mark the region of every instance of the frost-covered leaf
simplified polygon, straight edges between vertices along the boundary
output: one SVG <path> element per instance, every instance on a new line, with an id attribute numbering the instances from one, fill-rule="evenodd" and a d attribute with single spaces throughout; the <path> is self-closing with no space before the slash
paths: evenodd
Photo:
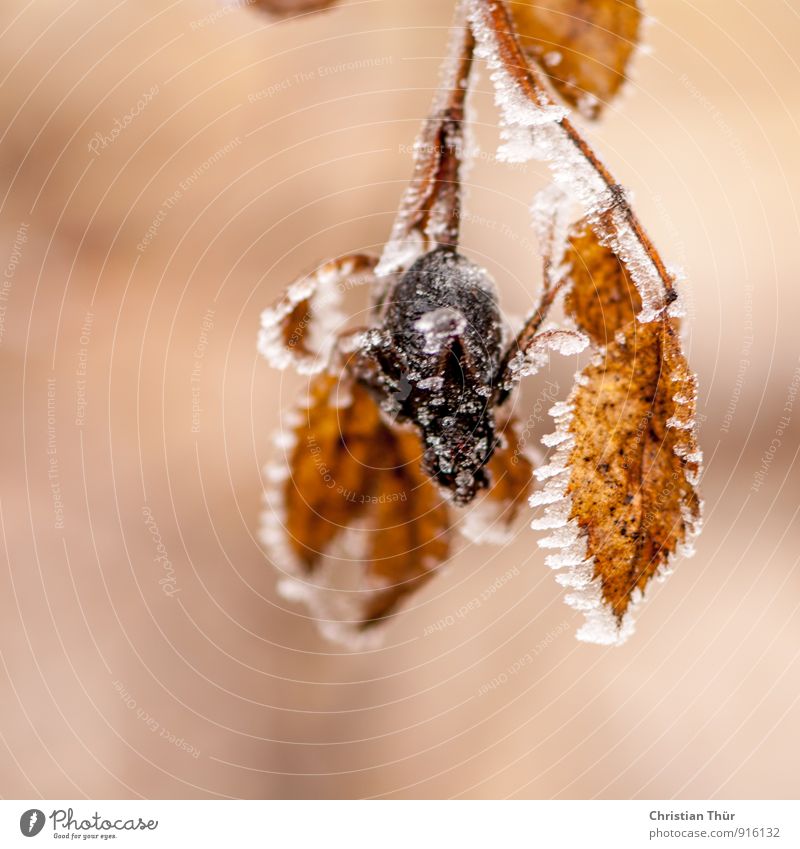
<path id="1" fill-rule="evenodd" d="M 347 641 L 368 630 L 393 613 L 406 595 L 420 587 L 449 554 L 450 513 L 438 490 L 420 469 L 422 448 L 415 432 L 386 424 L 368 391 L 349 379 L 325 374 L 313 378 L 306 403 L 293 410 L 277 443 L 284 448 L 287 464 L 266 469 L 271 486 L 262 536 L 277 565 L 289 575 L 281 585 L 286 596 L 304 599 L 327 636 Z"/>
<path id="2" fill-rule="evenodd" d="M 555 449 L 551 462 L 535 473 L 546 484 L 530 498 L 533 505 L 546 508 L 532 527 L 549 532 L 539 545 L 558 550 L 546 558 L 550 567 L 567 569 L 556 578 L 572 590 L 566 599 L 588 616 L 578 638 L 597 643 L 622 643 L 632 631 L 632 610 L 653 577 L 665 575 L 674 554 L 689 551 L 691 539 L 699 529 L 700 504 L 696 489 L 702 456 L 695 441 L 696 384 L 681 350 L 677 319 L 673 317 L 676 295 L 671 278 L 618 188 L 609 182 L 609 207 L 570 229 L 563 225 L 569 202 L 560 190 L 543 194 L 533 210 L 545 254 L 545 296 L 565 288 L 565 313 L 600 351 L 579 376 L 568 402 L 556 404 L 551 412 L 559 425 L 557 431 L 542 440 Z M 648 257 L 663 284 L 662 309 L 643 309 L 641 288 L 634 277 L 643 256 Z"/>
<path id="3" fill-rule="evenodd" d="M 570 287 L 565 298 L 565 308 L 581 329 L 589 335 L 594 343 L 601 346 L 608 344 L 618 331 L 628 326 L 641 309 L 641 298 L 624 264 L 612 250 L 600 244 L 592 230 L 584 221 L 574 229 L 569 238 L 564 264 L 568 269 Z"/>
<path id="4" fill-rule="evenodd" d="M 487 465 L 490 481 L 490 487 L 469 506 L 459 526 L 462 533 L 475 542 L 503 543 L 510 539 L 517 518 L 527 502 L 533 483 L 533 467 L 537 458 L 529 442 L 529 436 L 522 436 L 519 422 L 512 414 L 501 411 L 498 415 L 498 445 Z"/>
<path id="5" fill-rule="evenodd" d="M 353 286 L 372 281 L 372 273 L 376 260 L 364 254 L 354 254 L 324 263 L 312 273 L 301 277 L 289 286 L 283 296 L 272 306 L 262 312 L 259 339 L 259 350 L 273 367 L 283 369 L 292 364 L 300 373 L 313 373 L 321 371 L 328 365 L 336 340 L 336 335 L 346 317 L 339 310 L 343 293 Z"/>
<path id="6" fill-rule="evenodd" d="M 566 600 L 586 613 L 587 622 L 577 636 L 590 642 L 621 643 L 632 631 L 632 608 L 653 578 L 667 573 L 672 556 L 679 551 L 687 554 L 700 519 L 700 501 L 695 490 L 701 459 L 695 436 L 695 380 L 683 356 L 673 319 L 644 324 L 633 320 L 581 374 L 568 402 L 552 410 L 559 426 L 550 443 L 559 445 L 550 464 L 537 471 L 538 478 L 548 481 L 543 490 L 534 494 L 531 503 L 547 505 L 543 517 L 534 521 L 533 527 L 552 531 L 540 544 L 558 550 L 547 559 L 550 566 L 569 568 L 558 580 L 573 591 Z"/>
<path id="7" fill-rule="evenodd" d="M 626 78 L 627 67 L 639 40 L 642 16 L 637 0 L 511 0 L 510 7 L 522 47 L 528 57 L 536 61 L 561 97 L 569 103 L 578 107 L 586 117 L 595 118 L 615 95 Z"/>

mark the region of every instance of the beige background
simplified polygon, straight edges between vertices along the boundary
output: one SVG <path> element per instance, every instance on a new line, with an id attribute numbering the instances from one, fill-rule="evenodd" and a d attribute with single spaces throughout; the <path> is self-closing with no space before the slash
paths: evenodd
<path id="1" fill-rule="evenodd" d="M 6 1 L 0 14 L 2 220 L 0 263 L 7 271 L 16 239 L 21 255 L 10 275 L 2 327 L 0 627 L 0 795 L 8 797 L 355 797 L 797 797 L 800 625 L 798 555 L 800 400 L 757 492 L 750 487 L 779 425 L 800 357 L 798 264 L 799 14 L 791 1 L 651 0 L 654 22 L 627 94 L 589 134 L 620 181 L 633 188 L 641 215 L 664 254 L 687 272 L 689 357 L 700 374 L 707 527 L 693 560 L 684 561 L 642 610 L 636 635 L 621 649 L 601 649 L 574 641 L 579 615 L 567 608 L 529 529 L 502 550 L 460 544 L 452 564 L 391 627 L 383 650 L 353 656 L 321 641 L 304 611 L 275 597 L 275 573 L 257 544 L 261 468 L 271 454 L 270 435 L 302 381 L 270 370 L 254 351 L 259 313 L 294 275 L 330 254 L 381 247 L 410 167 L 408 148 L 430 100 L 450 16 L 449 0 L 361 0 L 307 20 L 274 24 L 246 9 L 206 18 L 220 8 L 211 2 Z M 487 154 L 471 172 L 466 250 L 495 273 L 509 314 L 525 312 L 540 277 L 525 209 L 544 176 L 537 165 L 513 171 L 490 161 L 496 120 L 482 75 L 476 102 L 479 138 Z M 167 597 L 142 509 L 149 506 L 174 569 L 177 594 Z M 200 364 L 200 429 L 192 434 L 190 380 L 206 311 L 214 318 Z M 154 85 L 158 92 L 119 136 L 96 154 L 87 147 L 97 132 L 106 136 Z M 465 617 L 456 613 L 510 569 L 518 572 Z M 175 190 L 181 191 L 143 252 L 136 247 Z M 86 364 L 85 419 L 76 423 L 81 362 Z M 566 394 L 573 363 L 559 363 L 551 374 Z M 534 409 L 542 384 L 533 380 L 519 409 Z M 57 528 L 52 482 L 60 487 L 64 528 Z M 211 158 L 217 159 L 186 189 L 179 184 Z M 450 615 L 455 623 L 426 637 L 425 628 Z M 505 673 L 506 682 L 481 696 L 480 688 Z M 48 378 L 55 393 L 48 432 Z"/>

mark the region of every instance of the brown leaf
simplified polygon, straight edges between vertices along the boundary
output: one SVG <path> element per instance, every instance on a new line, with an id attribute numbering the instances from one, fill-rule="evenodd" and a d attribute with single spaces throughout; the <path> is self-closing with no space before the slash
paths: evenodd
<path id="1" fill-rule="evenodd" d="M 570 104 L 577 106 L 586 117 L 595 118 L 615 95 L 625 79 L 627 66 L 639 40 L 642 15 L 637 0 L 514 0 L 510 6 L 522 47 L 527 56 L 537 62 L 561 97 Z"/>
<path id="2" fill-rule="evenodd" d="M 417 433 L 385 423 L 369 392 L 349 379 L 325 374 L 315 377 L 309 389 L 308 408 L 295 411 L 289 424 L 291 432 L 280 440 L 291 445 L 288 454 L 288 472 L 274 469 L 271 476 L 280 480 L 270 499 L 264 538 L 279 565 L 293 576 L 284 586 L 287 594 L 304 597 L 327 635 L 342 638 L 369 627 L 393 613 L 403 598 L 423 584 L 449 555 L 450 510 L 436 488 L 419 468 L 422 450 Z"/>
<path id="3" fill-rule="evenodd" d="M 510 539 L 516 521 L 530 494 L 533 482 L 533 452 L 529 444 L 530 435 L 523 435 L 518 420 L 510 413 L 498 414 L 498 428 L 499 443 L 487 465 L 490 478 L 490 486 L 481 499 L 472 503 L 459 527 L 463 534 L 474 542 L 504 543 Z"/>
<path id="4" fill-rule="evenodd" d="M 620 643 L 632 632 L 631 609 L 653 577 L 665 573 L 672 555 L 689 544 L 700 519 L 700 502 L 695 489 L 701 457 L 694 434 L 695 381 L 681 352 L 674 322 L 666 319 L 650 323 L 631 322 L 583 372 L 568 403 L 555 410 L 560 429 L 550 442 L 561 444 L 550 466 L 538 470 L 538 476 L 551 479 L 543 492 L 534 495 L 533 503 L 551 503 L 533 527 L 554 529 L 553 535 L 540 543 L 545 546 L 564 549 L 548 559 L 551 567 L 570 566 L 572 571 L 560 576 L 562 583 L 577 590 L 567 600 L 587 613 L 587 622 L 578 636 L 591 642 Z"/>
<path id="5" fill-rule="evenodd" d="M 628 326 L 641 309 L 641 298 L 625 266 L 612 250 L 600 244 L 592 231 L 584 221 L 572 230 L 565 260 L 568 270 L 570 288 L 565 299 L 565 308 L 574 317 L 579 328 L 589 335 L 593 342 L 601 346 L 607 345 L 618 331 Z"/>
<path id="6" fill-rule="evenodd" d="M 339 309 L 343 293 L 351 287 L 372 281 L 372 271 L 376 262 L 375 258 L 362 254 L 353 254 L 326 262 L 310 274 L 302 276 L 289 286 L 283 296 L 272 306 L 262 312 L 259 339 L 259 350 L 273 367 L 282 369 L 292 364 L 300 373 L 316 373 L 326 368 L 345 318 Z"/>

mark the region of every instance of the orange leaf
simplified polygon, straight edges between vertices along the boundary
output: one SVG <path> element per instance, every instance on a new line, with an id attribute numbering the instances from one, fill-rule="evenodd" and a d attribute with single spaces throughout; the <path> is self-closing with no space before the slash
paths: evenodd
<path id="1" fill-rule="evenodd" d="M 304 598 L 326 634 L 340 639 L 354 636 L 392 614 L 404 597 L 424 583 L 449 554 L 450 511 L 437 489 L 420 469 L 422 449 L 416 432 L 386 424 L 368 391 L 352 381 L 324 374 L 312 380 L 307 407 L 295 410 L 280 441 L 288 446 L 288 469 L 274 467 L 267 473 L 278 486 L 269 496 L 264 539 L 276 560 L 292 577 L 282 584 L 287 595 Z"/>
<path id="2" fill-rule="evenodd" d="M 522 47 L 527 56 L 537 62 L 561 97 L 570 104 L 577 106 L 586 117 L 596 118 L 607 103 L 613 99 L 626 77 L 626 69 L 639 40 L 642 15 L 637 0 L 515 0 L 509 4 Z"/>
<path id="3" fill-rule="evenodd" d="M 533 527 L 554 529 L 552 535 L 539 543 L 544 547 L 563 549 L 547 559 L 550 566 L 571 568 L 559 576 L 559 582 L 575 590 L 566 600 L 586 612 L 587 622 L 577 636 L 590 642 L 621 643 L 632 631 L 632 609 L 653 577 L 666 574 L 673 554 L 687 548 L 699 525 L 700 502 L 695 488 L 701 459 L 694 431 L 695 405 L 695 381 L 682 354 L 674 323 L 666 319 L 650 323 L 631 322 L 595 361 L 584 370 L 567 404 L 553 408 L 560 429 L 548 441 L 559 446 L 550 465 L 538 470 L 536 476 L 549 480 L 544 490 L 535 494 L 531 503 L 549 505 Z"/>
<path id="4" fill-rule="evenodd" d="M 565 258 L 571 286 L 565 298 L 565 306 L 568 312 L 573 315 L 579 328 L 588 334 L 594 343 L 603 346 L 609 343 L 617 332 L 630 324 L 641 309 L 641 298 L 623 263 L 611 249 L 600 244 L 592 230 L 584 222 L 573 229 Z"/>
<path id="5" fill-rule="evenodd" d="M 259 339 L 259 350 L 273 367 L 283 369 L 292 364 L 300 373 L 316 373 L 326 368 L 345 319 L 339 308 L 345 290 L 373 279 L 371 274 L 377 260 L 364 254 L 352 254 L 321 264 L 314 272 L 302 276 L 290 285 L 282 297 L 272 306 L 262 312 Z"/>

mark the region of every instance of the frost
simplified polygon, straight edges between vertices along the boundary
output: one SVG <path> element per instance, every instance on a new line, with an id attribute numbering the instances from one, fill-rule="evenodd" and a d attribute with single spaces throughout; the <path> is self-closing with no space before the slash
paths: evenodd
<path id="1" fill-rule="evenodd" d="M 288 544 L 286 530 L 284 524 L 286 520 L 286 511 L 283 487 L 290 474 L 288 462 L 284 460 L 284 464 L 271 463 L 264 468 L 265 487 L 264 492 L 264 507 L 259 535 L 262 543 L 271 553 L 278 568 L 284 569 L 287 574 L 302 575 L 302 565 Z M 285 458 L 296 444 L 296 439 L 291 425 L 283 421 L 280 429 L 273 437 L 273 442 L 278 447 Z"/>
<path id="2" fill-rule="evenodd" d="M 548 447 L 555 447 L 565 441 L 570 437 L 566 434 L 558 432 L 553 432 L 555 433 L 543 435 L 541 440 L 544 445 Z"/>
<path id="3" fill-rule="evenodd" d="M 531 522 L 531 528 L 535 530 L 543 530 L 563 528 L 568 525 L 569 515 L 569 506 L 563 499 L 555 502 L 551 506 L 546 509 L 542 517 L 535 519 Z M 573 537 L 565 544 L 571 544 L 575 541 Z M 564 547 L 565 543 L 559 542 L 558 547 Z"/>
<path id="4" fill-rule="evenodd" d="M 534 507 L 544 506 L 544 515 L 533 520 L 530 526 L 536 530 L 550 530 L 550 535 L 538 541 L 539 547 L 556 550 L 546 557 L 546 565 L 555 570 L 562 570 L 556 576 L 557 583 L 574 590 L 565 597 L 565 603 L 585 613 L 586 621 L 576 635 L 579 640 L 608 645 L 621 645 L 633 630 L 631 614 L 627 612 L 620 628 L 609 605 L 603 601 L 599 580 L 594 578 L 594 559 L 587 556 L 586 538 L 575 519 L 571 518 L 572 498 L 566 493 L 570 477 L 567 463 L 575 441 L 570 429 L 573 412 L 571 402 L 557 402 L 549 411 L 557 425 L 556 431 L 543 439 L 546 444 L 557 446 L 549 464 L 536 470 L 535 477 L 546 482 L 544 488 L 533 493 L 528 502 Z"/>
<path id="5" fill-rule="evenodd" d="M 559 563 L 562 565 L 569 565 L 573 567 L 567 571 L 556 574 L 555 579 L 559 585 L 569 589 L 585 589 L 590 586 L 594 579 L 593 574 L 593 567 L 591 562 L 585 559 L 585 554 L 577 551 L 571 558 L 569 564 L 564 562 L 565 557 L 557 555 L 551 555 L 551 557 L 560 557 Z"/>
<path id="6" fill-rule="evenodd" d="M 547 344 L 552 350 L 564 356 L 569 356 L 576 355 L 586 349 L 589 343 L 589 339 L 585 334 L 574 331 L 554 331 L 549 335 Z"/>
<path id="7" fill-rule="evenodd" d="M 565 107 L 554 104 L 545 96 L 538 96 L 538 102 L 532 102 L 511 77 L 500 59 L 497 45 L 490 27 L 481 18 L 481 12 L 475 2 L 469 2 L 472 11 L 470 18 L 476 39 L 475 56 L 486 61 L 495 92 L 495 102 L 500 111 L 504 125 L 508 128 L 515 127 L 534 127 L 560 121 L 569 113 Z"/>
<path id="8" fill-rule="evenodd" d="M 667 309 L 667 314 L 672 318 L 684 318 L 686 315 L 686 309 L 684 304 L 684 300 L 681 293 L 677 292 L 677 296 Z"/>
<path id="9" fill-rule="evenodd" d="M 555 404 L 550 408 L 549 413 L 555 420 L 572 414 L 572 406 L 569 402 L 563 401 Z"/>
<path id="10" fill-rule="evenodd" d="M 484 496 L 482 500 L 470 506 L 458 525 L 458 529 L 463 536 L 470 541 L 477 544 L 489 544 L 500 545 L 508 543 L 513 537 L 513 528 L 509 527 L 502 515 L 502 506 Z"/>
<path id="11" fill-rule="evenodd" d="M 282 466 L 275 464 L 269 464 L 264 469 L 264 476 L 267 482 L 271 484 L 278 483 L 282 483 L 289 478 L 289 470 L 287 466 Z"/>
<path id="12" fill-rule="evenodd" d="M 547 480 L 547 479 L 561 474 L 565 469 L 564 465 L 559 465 L 552 463 L 541 467 L 540 467 L 534 471 L 535 477 L 539 480 Z M 568 440 L 562 440 L 562 442 L 566 442 Z"/>
<path id="13" fill-rule="evenodd" d="M 425 242 L 421 232 L 412 229 L 407 233 L 407 218 L 399 213 L 395 229 L 399 231 L 399 235 L 393 235 L 384 247 L 380 260 L 376 268 L 376 276 L 380 278 L 387 277 L 396 272 L 411 265 L 425 250 Z M 408 202 L 406 197 L 404 203 Z"/>
<path id="14" fill-rule="evenodd" d="M 304 602 L 308 594 L 307 586 L 300 581 L 288 578 L 283 578 L 277 584 L 277 590 L 280 596 L 288 601 L 297 602 Z"/>
<path id="15" fill-rule="evenodd" d="M 546 286 L 553 288 L 559 284 L 569 272 L 570 266 L 566 260 L 570 225 L 576 220 L 575 204 L 559 184 L 551 183 L 535 195 L 530 208 L 532 225 L 545 257 Z"/>
<path id="16" fill-rule="evenodd" d="M 698 515 L 696 516 L 684 505 L 682 508 L 682 517 L 687 527 L 687 531 L 686 538 L 676 551 L 675 554 L 688 558 L 693 556 L 695 552 L 695 541 L 701 532 L 703 524 L 702 519 L 702 514 L 703 504 L 701 501 Z M 668 565 L 671 569 L 672 558 L 670 558 Z"/>
<path id="17" fill-rule="evenodd" d="M 565 522 L 556 526 L 554 532 L 549 536 L 540 539 L 538 543 L 541 548 L 566 548 L 574 544 L 578 538 L 579 531 L 576 523 L 572 523 L 568 524 Z M 539 529 L 534 527 L 532 523 L 532 529 Z"/>
<path id="18" fill-rule="evenodd" d="M 436 354 L 445 348 L 454 337 L 462 335 L 466 329 L 467 323 L 463 314 L 453 307 L 442 307 L 424 314 L 415 324 L 415 328 L 424 336 L 423 349 L 427 354 Z"/>
<path id="19" fill-rule="evenodd" d="M 264 310 L 261 316 L 261 328 L 258 339 L 258 350 L 273 367 L 283 369 L 292 364 L 300 374 L 316 374 L 326 368 L 336 342 L 336 332 L 346 319 L 341 310 L 341 282 L 345 277 L 357 282 L 359 274 L 364 277 L 363 257 L 347 257 L 341 260 L 326 262 L 314 272 L 296 281 L 288 287 L 283 297 L 274 305 Z M 302 315 L 294 316 L 299 309 Z"/>
<path id="20" fill-rule="evenodd" d="M 692 430 L 696 423 L 692 420 L 684 420 L 676 416 L 673 416 L 667 420 L 666 425 L 667 427 L 681 430 Z"/>
<path id="21" fill-rule="evenodd" d="M 559 502 L 564 497 L 560 487 L 546 488 L 536 491 L 529 497 L 529 504 L 533 507 Z"/>
<path id="22" fill-rule="evenodd" d="M 557 66 L 561 63 L 563 57 L 560 51 L 552 50 L 544 54 L 543 59 L 545 65 L 550 68 L 553 68 Z"/>
<path id="23" fill-rule="evenodd" d="M 508 361 L 508 374 L 512 383 L 537 373 L 549 362 L 548 350 L 567 356 L 575 355 L 583 351 L 589 343 L 588 337 L 578 331 L 562 329 L 563 330 L 544 330 L 534 337 L 525 351 L 519 351 Z"/>
<path id="24" fill-rule="evenodd" d="M 512 165 L 525 163 L 530 160 L 529 135 L 529 129 L 525 127 L 512 127 L 502 129 L 500 134 L 501 142 L 498 146 L 496 155 L 498 162 Z"/>
<path id="25" fill-rule="evenodd" d="M 344 382 L 340 382 L 335 393 L 332 394 L 329 400 L 329 404 L 332 408 L 339 409 L 345 409 L 351 406 L 353 400 L 351 387 Z"/>
<path id="26" fill-rule="evenodd" d="M 586 618 L 584 625 L 576 632 L 577 640 L 602 645 L 622 645 L 630 637 L 634 630 L 633 618 L 630 609 L 624 616 L 620 625 L 609 606 L 602 600 L 602 592 L 599 580 L 594 580 L 584 589 L 571 593 L 567 597 L 567 603 L 574 608 L 583 612 Z M 637 605 L 632 597 L 631 608 Z"/>
<path id="27" fill-rule="evenodd" d="M 275 446 L 280 449 L 289 450 L 294 444 L 294 438 L 291 431 L 282 431 L 274 435 L 273 441 Z"/>
<path id="28" fill-rule="evenodd" d="M 587 118 L 591 118 L 596 115 L 600 102 L 596 96 L 589 92 L 585 92 L 577 99 L 577 106 L 580 113 Z"/>
<path id="29" fill-rule="evenodd" d="M 418 387 L 425 390 L 437 390 L 441 389 L 444 383 L 444 378 L 440 375 L 436 375 L 419 380 L 417 384 Z"/>
<path id="30" fill-rule="evenodd" d="M 548 567 L 554 570 L 569 568 L 572 572 L 579 568 L 581 573 L 589 567 L 593 573 L 593 562 L 588 560 L 586 556 L 586 546 L 585 541 L 579 540 L 574 544 L 566 547 L 557 553 L 551 554 L 545 558 L 545 562 Z M 565 576 L 568 573 L 563 573 L 556 578 L 563 578 L 559 583 L 563 583 L 567 580 Z"/>

